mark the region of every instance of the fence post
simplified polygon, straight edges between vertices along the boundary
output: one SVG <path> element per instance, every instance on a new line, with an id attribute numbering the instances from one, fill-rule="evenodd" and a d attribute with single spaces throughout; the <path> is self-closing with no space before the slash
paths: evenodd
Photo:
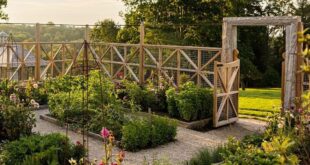
<path id="1" fill-rule="evenodd" d="M 301 55 L 301 54 L 303 50 L 303 44 L 299 43 L 297 45 L 297 52 L 296 69 L 296 89 L 295 87 L 296 93 L 296 97 L 298 100 L 296 104 L 296 108 L 300 108 L 301 106 L 301 101 L 300 99 L 302 95 L 303 89 L 303 73 L 301 71 L 300 67 L 303 63 L 303 59 Z M 298 30 L 296 31 L 300 32 L 303 31 L 303 24 L 304 23 L 300 22 L 298 24 Z"/>
<path id="2" fill-rule="evenodd" d="M 139 61 L 139 81 L 140 85 L 143 85 L 144 83 L 144 49 L 143 51 L 144 47 L 144 43 L 145 27 L 143 21 L 140 26 L 140 46 Z"/>
<path id="3" fill-rule="evenodd" d="M 200 88 L 201 84 L 201 75 L 200 77 L 201 72 L 202 58 L 202 52 L 200 48 L 198 51 L 198 68 L 196 69 L 199 69 L 195 72 L 197 72 L 197 84 Z"/>
<path id="4" fill-rule="evenodd" d="M 181 71 L 180 73 L 181 65 L 181 58 L 180 49 L 178 49 L 177 52 L 177 74 L 176 75 L 177 85 L 178 89 L 180 87 L 181 79 Z"/>
<path id="5" fill-rule="evenodd" d="M 6 53 L 7 57 L 7 62 L 6 75 L 6 79 L 9 80 L 11 76 L 11 69 L 10 62 L 11 64 L 10 58 L 10 54 L 11 46 L 9 42 L 7 45 L 6 51 L 7 49 L 7 55 Z"/>
<path id="6" fill-rule="evenodd" d="M 163 56 L 162 58 L 163 52 L 162 48 L 159 48 L 159 52 L 158 63 L 157 70 L 158 68 L 158 85 L 159 87 L 162 76 L 161 71 L 162 73 Z"/>
<path id="7" fill-rule="evenodd" d="M 36 24 L 35 39 L 36 43 L 35 56 L 35 80 L 38 81 L 40 80 L 41 66 L 41 51 L 40 36 L 41 28 L 39 23 Z"/>
<path id="8" fill-rule="evenodd" d="M 23 42 L 21 45 L 22 56 L 21 67 L 21 72 L 19 76 L 20 78 L 20 80 L 25 80 L 25 76 L 26 78 L 25 73 L 25 47 Z"/>
<path id="9" fill-rule="evenodd" d="M 89 26 L 87 23 L 85 26 L 84 39 L 85 40 L 88 42 L 90 41 L 89 30 Z"/>

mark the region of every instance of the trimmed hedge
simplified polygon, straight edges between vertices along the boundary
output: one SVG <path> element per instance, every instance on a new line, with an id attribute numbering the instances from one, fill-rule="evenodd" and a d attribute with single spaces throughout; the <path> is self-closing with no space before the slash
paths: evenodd
<path id="1" fill-rule="evenodd" d="M 122 132 L 123 134 L 121 142 L 123 147 L 127 150 L 131 151 L 135 151 L 149 147 L 154 147 L 173 141 L 176 135 L 177 128 L 177 124 L 176 121 L 163 117 L 155 116 L 157 115 L 152 115 L 150 119 L 149 120 L 144 118 L 144 119 L 135 120 L 130 122 L 123 127 Z"/>
<path id="2" fill-rule="evenodd" d="M 27 164 L 35 165 L 48 164 L 62 164 L 66 165 L 69 164 L 68 160 L 73 157 L 75 160 L 79 160 L 86 154 L 86 150 L 79 144 L 75 145 L 71 144 L 68 138 L 60 134 L 55 133 L 47 135 L 43 136 L 39 135 L 34 135 L 22 138 L 19 140 L 10 142 L 4 145 L 2 155 L 3 153 L 3 159 L 1 163 L 8 165 Z"/>
<path id="3" fill-rule="evenodd" d="M 212 117 L 213 103 L 213 93 L 211 89 L 204 88 L 200 87 L 198 87 L 192 82 L 187 82 L 181 86 L 179 91 L 177 91 L 173 88 L 170 88 L 170 89 L 166 91 L 168 107 L 168 112 L 171 116 L 176 117 L 178 117 L 186 121 L 192 121 L 204 119 L 210 117 Z"/>

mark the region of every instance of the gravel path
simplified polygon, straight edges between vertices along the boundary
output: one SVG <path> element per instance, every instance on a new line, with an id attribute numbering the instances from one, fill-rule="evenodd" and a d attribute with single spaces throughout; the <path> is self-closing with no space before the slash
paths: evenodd
<path id="1" fill-rule="evenodd" d="M 159 159 L 168 159 L 174 164 L 180 164 L 186 160 L 188 160 L 196 153 L 201 149 L 208 147 L 210 148 L 215 147 L 225 142 L 230 135 L 239 139 L 240 139 L 244 136 L 259 131 L 263 130 L 265 123 L 260 121 L 249 119 L 240 119 L 238 122 L 229 126 L 225 126 L 220 128 L 205 132 L 200 132 L 178 127 L 176 141 L 155 148 L 142 150 L 138 152 L 126 152 L 125 165 L 131 165 L 142 164 L 145 160 L 150 163 L 154 158 Z M 50 133 L 57 132 L 65 134 L 66 130 L 63 128 L 40 119 L 39 116 L 43 114 L 47 114 L 49 110 L 40 110 L 35 112 L 37 121 L 34 131 L 42 134 L 46 134 Z M 89 137 L 89 156 L 90 160 L 99 159 L 102 157 L 103 153 L 102 145 L 101 141 Z M 68 130 L 68 134 L 72 142 L 82 141 L 82 135 Z M 114 153 L 116 153 L 118 149 L 116 148 Z"/>

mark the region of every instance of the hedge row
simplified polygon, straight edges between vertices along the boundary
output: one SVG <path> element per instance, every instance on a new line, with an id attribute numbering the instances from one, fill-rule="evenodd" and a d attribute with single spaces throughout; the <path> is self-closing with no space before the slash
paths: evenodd
<path id="1" fill-rule="evenodd" d="M 163 117 L 155 116 L 157 115 L 152 115 L 149 119 L 145 119 L 135 120 L 130 122 L 126 125 L 123 127 L 122 134 L 123 132 L 122 140 L 121 142 L 123 147 L 127 150 L 132 151 L 137 151 L 137 150 L 146 148 L 151 147 L 155 147 L 159 145 L 164 144 L 168 142 L 173 141 L 176 135 L 177 128 L 177 124 L 176 121 Z"/>

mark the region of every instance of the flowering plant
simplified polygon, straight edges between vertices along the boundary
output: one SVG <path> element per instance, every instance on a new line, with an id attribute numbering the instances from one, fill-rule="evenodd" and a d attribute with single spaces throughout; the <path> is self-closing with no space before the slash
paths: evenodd
<path id="1" fill-rule="evenodd" d="M 102 159 L 99 165 L 110 165 L 108 164 L 115 165 L 121 165 L 124 159 L 125 155 L 124 151 L 120 151 L 117 155 L 115 160 L 113 162 L 113 156 L 112 152 L 113 148 L 115 145 L 115 139 L 112 132 L 106 128 L 103 127 L 101 131 L 101 135 L 103 139 L 103 143 L 105 154 Z"/>

